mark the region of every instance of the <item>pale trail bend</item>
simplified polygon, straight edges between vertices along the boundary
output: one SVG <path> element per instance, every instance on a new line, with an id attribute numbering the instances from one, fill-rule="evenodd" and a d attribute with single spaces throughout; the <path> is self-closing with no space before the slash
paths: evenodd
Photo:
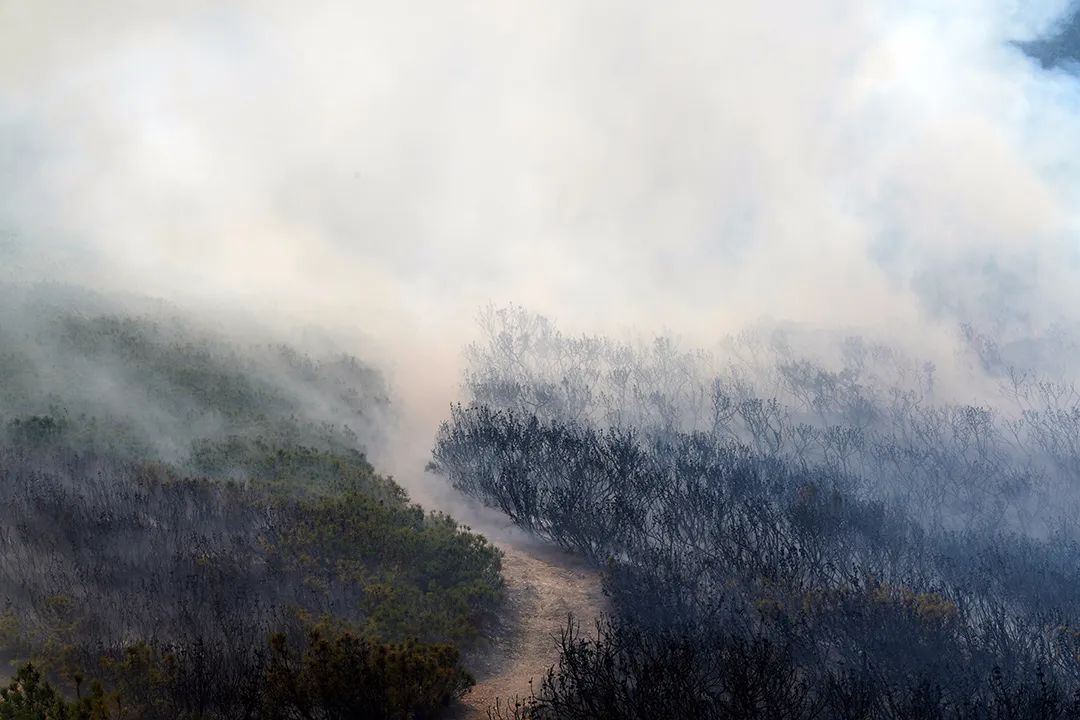
<path id="1" fill-rule="evenodd" d="M 524 548 L 497 542 L 504 555 L 502 567 L 506 586 L 506 613 L 487 654 L 478 666 L 474 663 L 477 684 L 463 700 L 460 717 L 486 719 L 490 708 L 499 697 L 504 703 L 530 694 L 530 680 L 537 688 L 550 667 L 558 663 L 560 635 L 570 614 L 586 634 L 595 635 L 595 621 L 607 608 L 599 573 L 580 559 L 557 548 L 534 546 Z"/>

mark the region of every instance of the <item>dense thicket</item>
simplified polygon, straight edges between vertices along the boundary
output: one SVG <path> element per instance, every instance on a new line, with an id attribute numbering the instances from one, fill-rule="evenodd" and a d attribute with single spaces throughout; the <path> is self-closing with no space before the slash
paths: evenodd
<path id="1" fill-rule="evenodd" d="M 6 343 L 0 353 L 13 371 L 0 377 L 0 476 L 0 658 L 21 669 L 0 700 L 0 718 L 145 718 L 275 718 L 434 717 L 473 683 L 462 664 L 461 649 L 474 647 L 501 594 L 498 552 L 482 538 L 460 528 L 449 516 L 423 512 L 393 481 L 376 473 L 360 450 L 360 438 L 349 424 L 384 411 L 379 377 L 348 356 L 316 361 L 283 347 L 242 346 L 152 317 L 76 314 L 31 303 L 19 325 L 0 325 Z"/>
<path id="2" fill-rule="evenodd" d="M 543 718 L 625 717 L 956 718 L 1078 717 L 1080 678 L 1077 486 L 1079 397 L 1068 383 L 1019 370 L 1005 357 L 1018 349 L 997 347 L 968 328 L 960 352 L 979 388 L 995 388 L 981 407 L 953 402 L 936 382 L 934 368 L 857 339 L 842 343 L 833 366 L 793 353 L 791 338 L 779 333 L 763 345 L 748 337 L 730 348 L 741 355 L 726 368 L 704 353 L 684 352 L 667 340 L 643 346 L 562 335 L 544 319 L 513 310 L 489 314 L 487 342 L 473 347 L 466 385 L 472 402 L 455 408 L 437 438 L 433 462 L 459 489 L 503 510 L 521 525 L 587 556 L 602 567 L 615 612 L 592 639 L 569 629 L 560 664 L 526 704 L 504 714 Z"/>

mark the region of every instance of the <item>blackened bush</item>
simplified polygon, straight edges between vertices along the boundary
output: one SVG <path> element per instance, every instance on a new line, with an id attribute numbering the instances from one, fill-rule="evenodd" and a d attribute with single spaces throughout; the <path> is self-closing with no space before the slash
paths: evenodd
<path id="1" fill-rule="evenodd" d="M 1068 537 L 1042 540 L 980 530 L 952 531 L 928 528 L 896 506 L 861 494 L 857 480 L 784 461 L 705 433 L 648 438 L 629 431 L 602 430 L 575 422 L 545 421 L 481 407 L 456 408 L 438 436 L 433 464 L 462 489 L 504 510 L 523 525 L 591 558 L 605 571 L 605 585 L 620 621 L 603 632 L 599 644 L 570 643 L 536 708 L 567 708 L 565 717 L 645 712 L 680 701 L 679 711 L 702 717 L 797 717 L 809 707 L 842 712 L 828 703 L 845 694 L 871 718 L 948 717 L 1007 711 L 1013 695 L 1035 701 L 1038 686 L 1047 688 L 1043 704 L 1072 694 L 1080 681 L 1080 655 L 1074 651 L 1067 619 L 1080 614 L 1080 564 Z M 756 666 L 771 679 L 798 678 L 796 696 L 745 674 Z M 753 688 L 761 686 L 780 704 L 758 711 Z M 989 682 L 995 667 L 1007 681 L 995 695 Z M 668 677 L 664 665 L 683 669 Z M 783 648 L 777 657 L 762 648 Z M 741 658 L 714 664 L 712 658 Z"/>
<path id="2" fill-rule="evenodd" d="M 533 695 L 517 706 L 495 708 L 495 718 L 529 718 L 533 720 L 551 720 L 692 718 L 806 720 L 816 717 L 822 706 L 821 698 L 815 698 L 787 650 L 762 636 L 747 638 L 729 635 L 717 636 L 712 644 L 703 644 L 697 632 L 655 631 L 624 621 L 610 618 L 597 623 L 595 638 L 584 637 L 572 620 L 562 634 L 562 653 L 558 667 L 552 668 Z"/>

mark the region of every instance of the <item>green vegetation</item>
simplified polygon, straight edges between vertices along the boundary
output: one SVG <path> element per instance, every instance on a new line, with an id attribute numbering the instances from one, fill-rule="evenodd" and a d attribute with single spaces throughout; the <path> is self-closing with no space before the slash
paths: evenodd
<path id="1" fill-rule="evenodd" d="M 427 645 L 410 642 L 402 644 L 386 644 L 372 641 L 347 632 L 326 636 L 318 629 L 312 631 L 309 644 L 302 657 L 293 657 L 284 635 L 275 635 L 272 641 L 273 653 L 268 671 L 266 718 L 311 717 L 313 708 L 319 708 L 326 718 L 386 717 L 391 718 L 433 718 L 452 701 L 473 685 L 473 679 L 458 666 L 458 653 L 451 645 Z"/>
<path id="2" fill-rule="evenodd" d="M 365 459 L 363 445 L 377 440 L 387 408 L 385 388 L 376 373 L 348 356 L 313 359 L 274 344 L 237 345 L 162 315 L 131 317 L 110 306 L 98 315 L 65 312 L 31 295 L 14 313 L 0 312 L 0 493 L 0 583 L 7 599 L 0 609 L 0 657 L 18 671 L 0 700 L 0 720 L 211 718 L 434 718 L 472 685 L 461 651 L 476 648 L 502 596 L 498 550 L 442 514 L 427 513 Z"/>
<path id="3" fill-rule="evenodd" d="M 20 668 L 12 681 L 6 688 L 0 689 L 0 720 L 102 720 L 109 717 L 108 701 L 100 684 L 94 683 L 88 697 L 69 702 L 47 681 L 33 664 L 27 663 Z"/>

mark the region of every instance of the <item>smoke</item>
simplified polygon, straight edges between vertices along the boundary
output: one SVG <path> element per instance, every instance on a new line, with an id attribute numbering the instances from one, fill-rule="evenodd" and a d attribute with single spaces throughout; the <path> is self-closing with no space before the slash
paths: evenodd
<path id="1" fill-rule="evenodd" d="M 661 326 L 705 342 L 762 317 L 833 326 L 884 327 L 910 344 L 932 345 L 961 319 L 1017 334 L 1075 319 L 1078 257 L 1074 240 L 1080 199 L 1080 83 L 1063 69 L 1044 69 L 1016 44 L 1055 34 L 1070 7 L 1065 0 L 1018 1 L 770 0 L 755 3 L 629 0 L 441 3 L 427 0 L 393 3 L 278 0 L 170 3 L 43 1 L 0 4 L 0 259 L 9 278 L 48 278 L 169 298 L 210 312 L 235 307 L 280 326 L 320 325 L 360 344 L 359 354 L 385 366 L 418 427 L 410 445 L 425 446 L 452 398 L 478 305 L 513 301 L 564 320 L 571 330 Z"/>

